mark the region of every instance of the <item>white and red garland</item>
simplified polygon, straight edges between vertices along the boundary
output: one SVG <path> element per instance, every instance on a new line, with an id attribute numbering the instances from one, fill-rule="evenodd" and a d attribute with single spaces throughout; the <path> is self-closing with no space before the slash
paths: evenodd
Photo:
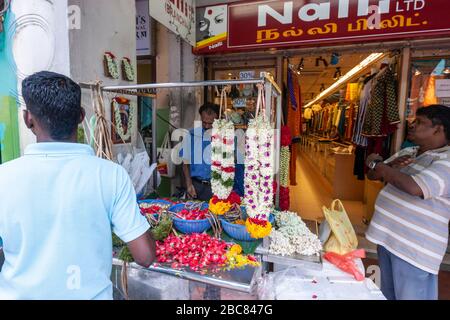
<path id="1" fill-rule="evenodd" d="M 244 181 L 246 210 L 249 218 L 247 222 L 247 230 L 251 233 L 254 238 L 262 238 L 270 233 L 271 226 L 268 220 L 273 209 L 273 183 L 274 167 L 273 163 L 274 133 L 269 121 L 265 120 L 262 115 L 250 120 L 246 136 L 246 152 L 245 175 Z M 259 224 L 260 228 L 255 227 Z"/>
<path id="2" fill-rule="evenodd" d="M 211 163 L 212 172 L 211 183 L 213 195 L 216 195 L 219 200 L 226 200 L 230 195 L 233 188 L 235 172 L 234 149 L 234 126 L 232 122 L 225 119 L 216 119 L 213 124 L 211 146 L 212 150 Z"/>

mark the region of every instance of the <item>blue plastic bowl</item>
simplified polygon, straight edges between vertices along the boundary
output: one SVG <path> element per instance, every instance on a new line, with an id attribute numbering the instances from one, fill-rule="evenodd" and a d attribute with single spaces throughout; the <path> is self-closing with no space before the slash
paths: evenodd
<path id="1" fill-rule="evenodd" d="M 157 205 L 171 205 L 172 203 L 166 200 L 160 199 L 147 199 L 145 200 L 140 200 L 139 199 L 138 204 L 143 203 L 147 203 Z"/>
<path id="2" fill-rule="evenodd" d="M 173 223 L 175 229 L 185 234 L 199 233 L 203 233 L 203 232 L 208 230 L 212 227 L 208 219 L 196 220 L 186 220 L 175 217 L 172 217 Z M 185 203 L 180 203 L 182 204 L 177 204 L 169 208 L 169 211 L 174 212 L 178 212 L 184 209 L 186 205 Z M 208 203 L 204 203 L 201 207 L 202 210 L 209 207 Z"/>
<path id="3" fill-rule="evenodd" d="M 161 199 L 147 199 L 145 200 L 139 200 L 137 204 L 146 203 L 154 205 L 171 205 L 172 203 L 168 201 Z M 153 214 L 156 220 L 158 218 L 158 214 Z"/>
<path id="4" fill-rule="evenodd" d="M 229 222 L 224 219 L 220 219 L 222 227 L 225 233 L 232 238 L 241 241 L 257 241 L 258 239 L 253 238 L 247 230 L 245 225 L 241 225 L 235 224 Z M 269 218 L 269 222 L 273 225 L 275 220 L 275 217 L 272 213 Z"/>

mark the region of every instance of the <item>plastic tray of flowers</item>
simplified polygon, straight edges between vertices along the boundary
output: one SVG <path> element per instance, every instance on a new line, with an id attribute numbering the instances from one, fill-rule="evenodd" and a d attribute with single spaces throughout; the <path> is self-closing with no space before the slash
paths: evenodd
<path id="1" fill-rule="evenodd" d="M 162 199 L 147 199 L 145 200 L 140 200 L 139 199 L 138 204 L 142 212 L 145 207 L 146 203 L 149 206 L 157 206 L 161 207 L 161 210 L 158 210 L 159 211 L 168 209 L 174 205 L 172 202 Z M 157 219 L 159 214 L 159 212 L 157 212 L 152 214 L 155 219 Z M 154 209 L 157 210 L 156 208 Z"/>
<path id="2" fill-rule="evenodd" d="M 204 210 L 209 208 L 208 203 L 180 203 L 182 204 L 177 204 L 169 208 L 169 212 L 172 216 L 173 224 L 175 229 L 185 234 L 200 233 L 204 232 L 208 230 L 212 227 L 209 219 L 191 220 L 185 219 L 178 214 L 184 209 L 191 210 L 197 209 Z"/>
<path id="3" fill-rule="evenodd" d="M 227 219 L 223 218 L 220 219 L 222 226 L 222 227 L 225 233 L 232 238 L 241 241 L 256 241 L 259 239 L 252 238 L 249 232 L 248 232 L 244 223 L 236 223 L 236 221 L 227 221 Z M 272 215 L 270 215 L 269 221 L 272 225 L 273 224 L 276 218 Z M 243 214 L 244 212 L 243 221 L 245 221 L 246 217 L 245 211 L 245 207 L 241 207 Z"/>

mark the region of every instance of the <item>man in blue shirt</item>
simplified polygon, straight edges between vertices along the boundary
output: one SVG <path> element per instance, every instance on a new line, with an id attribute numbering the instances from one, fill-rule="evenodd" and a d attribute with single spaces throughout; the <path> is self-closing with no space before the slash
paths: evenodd
<path id="1" fill-rule="evenodd" d="M 183 171 L 188 194 L 191 198 L 205 201 L 209 201 L 213 195 L 211 188 L 211 131 L 214 120 L 219 118 L 219 106 L 211 103 L 206 103 L 198 109 L 201 116 L 202 127 L 195 127 L 190 130 L 190 141 L 183 146 L 182 156 L 184 160 Z"/>
<path id="2" fill-rule="evenodd" d="M 27 107 L 23 115 L 25 123 L 37 138 L 37 143 L 27 147 L 22 158 L 0 165 L 0 236 L 3 240 L 4 264 L 0 274 L 0 299 L 82 299 L 112 299 L 113 288 L 110 278 L 112 266 L 112 247 L 111 230 L 127 244 L 136 262 L 147 268 L 155 259 L 155 242 L 148 233 L 149 225 L 146 219 L 141 215 L 136 202 L 136 194 L 127 172 L 119 165 L 96 157 L 90 145 L 77 144 L 77 128 L 86 115 L 81 107 L 81 88 L 66 76 L 48 72 L 40 72 L 25 79 L 22 85 L 22 93 Z"/>

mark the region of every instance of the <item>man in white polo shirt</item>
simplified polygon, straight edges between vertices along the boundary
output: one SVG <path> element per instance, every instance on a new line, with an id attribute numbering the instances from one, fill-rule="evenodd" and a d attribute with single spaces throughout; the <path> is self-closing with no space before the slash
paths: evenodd
<path id="1" fill-rule="evenodd" d="M 76 143 L 78 125 L 84 119 L 84 111 L 81 107 L 81 88 L 74 82 L 65 76 L 49 72 L 41 72 L 24 79 L 22 86 L 22 93 L 27 106 L 23 116 L 26 126 L 37 136 L 37 143 L 27 147 L 23 157 L 0 166 L 0 236 L 3 241 L 5 261 L 0 274 L 0 299 L 102 299 L 111 300 L 113 290 L 110 278 L 112 266 L 112 230 L 127 244 L 136 262 L 144 266 L 149 266 L 155 258 L 155 244 L 148 232 L 149 224 L 141 214 L 137 205 L 135 191 L 127 172 L 119 165 L 96 157 L 90 146 Z"/>
<path id="2" fill-rule="evenodd" d="M 366 235 L 367 239 L 378 245 L 378 257 L 381 270 L 381 290 L 388 299 L 397 299 L 420 300 L 425 299 L 434 300 L 438 298 L 438 273 L 448 245 L 448 225 L 450 217 L 450 108 L 442 105 L 434 105 L 418 110 L 415 121 L 410 128 L 408 138 L 418 146 L 408 148 L 384 162 L 375 155 L 369 156 L 367 163 L 371 170 L 368 174 L 369 179 L 383 181 L 387 183 L 377 198 L 374 215 Z"/>

